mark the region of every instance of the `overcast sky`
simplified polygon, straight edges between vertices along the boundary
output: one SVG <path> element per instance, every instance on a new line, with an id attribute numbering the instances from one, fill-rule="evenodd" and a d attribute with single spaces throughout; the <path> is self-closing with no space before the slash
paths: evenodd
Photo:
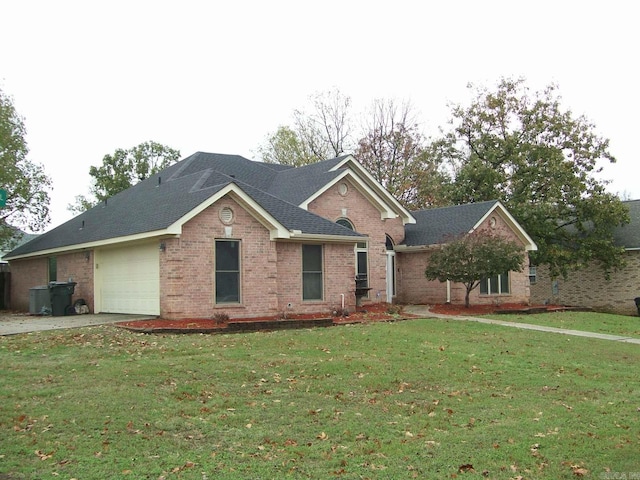
<path id="1" fill-rule="evenodd" d="M 557 82 L 564 107 L 596 124 L 596 132 L 609 140 L 618 164 L 605 166 L 604 177 L 614 180 L 610 190 L 629 198 L 640 198 L 637 158 L 636 116 L 640 113 L 640 94 L 636 75 L 640 37 L 634 1 L 546 1 L 526 2 L 481 0 L 417 1 L 282 0 L 246 1 L 64 1 L 0 0 L 0 89 L 13 97 L 15 109 L 25 118 L 31 160 L 42 163 L 53 181 L 51 229 L 72 217 L 66 208 L 76 195 L 88 193 L 90 165 L 100 165 L 104 155 L 151 139 L 180 150 L 183 158 L 197 151 L 238 154 L 255 159 L 257 148 L 279 125 L 290 124 L 292 111 L 309 105 L 309 95 L 334 88 L 351 97 L 357 111 L 378 97 L 410 100 L 420 113 L 427 134 L 431 134 L 450 117 L 448 103 L 463 103 L 468 97 L 467 83 L 494 86 L 500 77 L 523 77 L 534 91 Z"/>

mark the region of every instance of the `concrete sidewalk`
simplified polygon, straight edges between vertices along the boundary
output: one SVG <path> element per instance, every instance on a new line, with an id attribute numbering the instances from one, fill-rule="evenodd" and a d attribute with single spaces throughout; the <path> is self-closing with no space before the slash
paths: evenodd
<path id="1" fill-rule="evenodd" d="M 157 317 L 146 315 L 114 314 L 93 314 L 62 316 L 37 316 L 24 314 L 0 315 L 0 336 L 41 331 L 82 327 L 129 321 L 148 319 L 154 319 Z"/>
<path id="2" fill-rule="evenodd" d="M 412 305 L 404 307 L 404 312 L 426 318 L 437 318 L 462 321 L 469 321 L 510 327 L 545 332 L 607 340 L 627 343 L 640 344 L 640 338 L 597 333 L 544 326 L 529 324 L 466 316 L 438 314 L 431 312 L 427 305 Z"/>

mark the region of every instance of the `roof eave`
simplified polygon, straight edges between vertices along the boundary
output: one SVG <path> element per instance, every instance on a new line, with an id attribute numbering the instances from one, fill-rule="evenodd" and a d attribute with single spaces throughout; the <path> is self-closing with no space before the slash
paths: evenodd
<path id="1" fill-rule="evenodd" d="M 61 254 L 94 249 L 102 247 L 106 247 L 117 244 L 137 242 L 157 238 L 166 238 L 176 236 L 180 234 L 170 229 L 164 229 L 125 236 L 115 237 L 107 239 L 84 243 L 64 246 L 48 249 L 35 251 L 3 258 L 10 262 L 16 260 Z"/>
<path id="2" fill-rule="evenodd" d="M 296 241 L 316 242 L 329 243 L 350 243 L 354 244 L 360 242 L 366 242 L 370 240 L 368 236 L 339 235 L 309 234 L 303 233 L 298 230 L 290 231 L 290 236 L 286 239 Z"/>
<path id="3" fill-rule="evenodd" d="M 431 250 L 438 248 L 442 246 L 442 244 L 432 244 L 430 245 L 397 245 L 393 248 L 395 252 L 406 253 L 413 253 L 426 251 Z"/>

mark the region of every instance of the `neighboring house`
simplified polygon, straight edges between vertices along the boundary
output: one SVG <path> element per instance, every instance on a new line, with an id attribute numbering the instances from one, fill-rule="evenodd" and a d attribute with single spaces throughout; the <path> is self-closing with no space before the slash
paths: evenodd
<path id="1" fill-rule="evenodd" d="M 362 302 L 413 302 L 458 300 L 459 287 L 425 281 L 422 265 L 435 243 L 444 241 L 448 235 L 467 233 L 479 228 L 493 228 L 521 242 L 524 250 L 536 249 L 534 244 L 498 201 L 411 214 L 396 200 L 350 155 L 297 168 L 251 161 L 240 156 L 203 153 L 199 152 L 118 194 L 90 210 L 11 252 L 13 309 L 28 310 L 29 288 L 52 280 L 77 282 L 73 299 L 84 298 L 92 312 L 137 313 L 156 315 L 169 319 L 210 317 L 220 311 L 233 318 L 290 313 L 328 312 L 331 308 L 355 308 L 355 275 L 368 293 Z M 507 292 L 497 290 L 493 284 L 474 299 L 480 302 L 507 301 L 528 302 L 527 273 L 509 275 Z"/>
<path id="2" fill-rule="evenodd" d="M 640 199 L 622 202 L 629 208 L 630 223 L 614 229 L 614 244 L 625 249 L 624 258 L 626 265 L 617 271 L 612 271 L 608 280 L 603 271 L 597 264 L 593 263 L 579 270 L 570 272 L 567 278 L 551 278 L 547 267 L 539 266 L 531 270 L 531 302 L 592 308 L 597 311 L 629 315 L 639 315 L 634 300 L 640 296 Z"/>
<path id="3" fill-rule="evenodd" d="M 9 263 L 3 258 L 9 251 L 5 247 L 0 247 L 0 310 L 6 309 L 10 307 L 10 280 L 11 276 L 10 272 Z M 38 235 L 25 233 L 18 229 L 14 229 L 14 242 L 16 246 L 22 245 L 35 238 Z"/>
<path id="4" fill-rule="evenodd" d="M 15 229 L 16 232 L 15 236 L 16 240 L 14 249 L 32 240 L 38 236 L 37 234 L 31 234 L 20 231 L 22 230 Z M 8 264 L 8 261 L 3 258 L 10 250 L 0 245 L 0 264 Z"/>

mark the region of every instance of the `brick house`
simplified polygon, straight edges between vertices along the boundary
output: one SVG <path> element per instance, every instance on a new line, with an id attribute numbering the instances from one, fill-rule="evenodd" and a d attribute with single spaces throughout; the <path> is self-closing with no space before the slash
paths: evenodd
<path id="1" fill-rule="evenodd" d="M 11 308 L 28 310 L 30 288 L 56 280 L 77 282 L 73 299 L 84 298 L 92 312 L 143 313 L 169 319 L 210 317 L 217 312 L 224 312 L 233 318 L 290 313 L 311 313 L 355 307 L 355 277 L 359 278 L 366 295 L 362 302 L 403 302 L 458 301 L 459 286 L 428 283 L 420 271 L 432 247 L 450 234 L 466 233 L 479 228 L 493 228 L 521 242 L 526 251 L 536 246 L 499 202 L 486 202 L 465 206 L 410 213 L 381 186 L 350 154 L 299 168 L 255 162 L 239 156 L 197 152 L 7 254 L 12 269 Z M 487 288 L 474 299 L 481 302 L 494 301 L 497 296 L 511 301 L 528 302 L 528 277 L 506 272 L 498 287 L 488 279 Z"/>
<path id="2" fill-rule="evenodd" d="M 639 315 L 634 300 L 640 296 L 640 200 L 624 201 L 629 211 L 630 223 L 617 227 L 614 231 L 614 244 L 625 249 L 625 266 L 617 271 L 612 271 L 608 280 L 599 266 L 592 263 L 576 271 L 570 272 L 567 278 L 551 278 L 548 267 L 538 266 L 531 273 L 531 298 L 533 302 L 572 306 L 588 307 L 597 311 L 628 315 Z"/>

